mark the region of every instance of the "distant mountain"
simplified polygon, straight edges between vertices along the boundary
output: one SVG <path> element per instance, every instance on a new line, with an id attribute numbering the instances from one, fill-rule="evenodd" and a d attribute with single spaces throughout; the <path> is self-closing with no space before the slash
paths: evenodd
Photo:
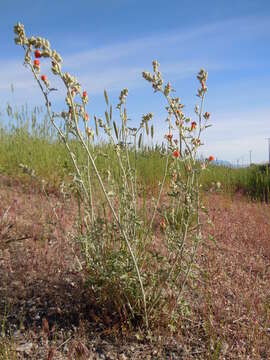
<path id="1" fill-rule="evenodd" d="M 234 166 L 231 162 L 224 160 L 216 160 L 212 163 L 215 165 L 227 167 L 234 167 Z"/>

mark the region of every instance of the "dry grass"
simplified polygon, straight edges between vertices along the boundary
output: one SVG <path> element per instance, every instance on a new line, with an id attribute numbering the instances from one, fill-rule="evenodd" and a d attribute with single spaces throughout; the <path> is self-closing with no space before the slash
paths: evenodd
<path id="1" fill-rule="evenodd" d="M 0 320 L 2 335 L 0 339 L 0 359 L 89 359 L 120 359 L 125 357 L 134 359 L 270 359 L 270 209 L 269 205 L 250 202 L 241 195 L 231 198 L 218 194 L 207 194 L 205 198 L 215 227 L 208 229 L 216 241 L 216 245 L 208 239 L 198 255 L 200 274 L 199 280 L 189 281 L 189 288 L 186 293 L 186 311 L 178 328 L 174 335 L 162 334 L 162 340 L 149 339 L 139 340 L 134 338 L 134 334 L 127 333 L 124 325 L 108 311 L 97 308 L 91 292 L 84 285 L 84 272 L 80 271 L 77 259 L 80 253 L 70 236 L 76 231 L 73 226 L 76 215 L 76 206 L 71 199 L 63 200 L 62 195 L 50 194 L 50 203 L 36 186 L 28 186 L 1 176 L 0 184 Z M 58 217 L 57 221 L 53 207 Z"/>
<path id="2" fill-rule="evenodd" d="M 270 206 L 260 203 L 253 203 L 241 196 L 236 196 L 232 199 L 219 195 L 212 195 L 207 197 L 210 215 L 215 227 L 212 233 L 216 240 L 216 245 L 209 246 L 201 258 L 205 273 L 204 272 L 205 283 L 203 288 L 204 300 L 202 308 L 203 321 L 208 337 L 210 348 L 219 346 L 227 352 L 229 359 L 268 359 L 270 355 L 270 290 L 269 286 L 270 276 Z"/>

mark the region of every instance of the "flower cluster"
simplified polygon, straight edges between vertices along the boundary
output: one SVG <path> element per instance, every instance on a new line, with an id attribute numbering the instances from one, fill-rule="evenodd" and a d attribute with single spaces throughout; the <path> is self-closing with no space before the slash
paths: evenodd
<path id="1" fill-rule="evenodd" d="M 68 111 L 62 111 L 60 116 L 66 120 L 70 120 L 75 121 L 75 124 L 69 123 L 69 127 L 74 127 L 78 121 L 79 115 L 85 123 L 89 120 L 89 116 L 86 111 L 85 107 L 88 102 L 88 95 L 86 90 L 82 91 L 81 86 L 77 79 L 67 72 L 63 73 L 61 68 L 63 60 L 60 55 L 56 50 L 52 50 L 50 43 L 47 39 L 31 36 L 33 37 L 28 38 L 25 33 L 24 26 L 19 23 L 14 26 L 15 38 L 15 43 L 24 47 L 25 51 L 25 63 L 31 67 L 36 76 L 40 73 L 41 67 L 41 58 L 49 58 L 51 61 L 51 70 L 54 75 L 61 77 L 61 78 L 65 85 L 67 90 L 65 100 L 68 107 Z M 39 83 L 44 85 L 44 93 L 47 97 L 52 89 L 50 89 L 50 83 L 47 75 L 43 73 L 40 77 L 41 82 Z M 90 128 L 86 128 L 85 132 L 87 137 L 92 136 L 93 132 Z M 81 102 L 75 102 L 75 96 L 79 94 Z M 33 61 L 32 59 L 31 54 L 35 55 Z"/>
<path id="2" fill-rule="evenodd" d="M 152 62 L 153 69 L 153 73 L 144 71 L 142 74 L 143 78 L 152 84 L 154 92 L 160 91 L 166 98 L 169 105 L 165 107 L 168 113 L 169 130 L 170 128 L 169 134 L 165 135 L 165 138 L 168 142 L 169 149 L 171 150 L 173 158 L 176 159 L 183 155 L 188 158 L 192 157 L 196 158 L 197 150 L 202 144 L 201 139 L 200 141 L 201 132 L 211 125 L 206 124 L 210 117 L 210 113 L 208 112 L 202 113 L 203 109 L 203 100 L 207 90 L 206 81 L 207 83 L 208 73 L 203 69 L 200 70 L 197 76 L 201 87 L 198 90 L 197 96 L 201 98 L 201 106 L 196 105 L 195 109 L 195 113 L 198 117 L 198 121 L 195 121 L 190 118 L 185 116 L 183 112 L 184 105 L 180 101 L 179 97 L 171 97 L 172 87 L 169 81 L 165 86 L 159 68 L 159 64 L 156 60 Z M 171 132 L 174 128 L 171 122 L 171 117 L 175 117 L 175 125 L 180 141 L 178 144 L 178 139 L 173 139 L 173 133 Z M 211 155 L 208 160 L 209 163 L 215 158 Z"/>
<path id="3" fill-rule="evenodd" d="M 199 73 L 198 72 L 197 78 L 199 81 L 201 85 L 201 89 L 200 87 L 198 90 L 197 96 L 201 98 L 203 97 L 203 96 L 207 91 L 206 82 L 208 77 L 208 73 L 202 68 Z"/>
<path id="4" fill-rule="evenodd" d="M 118 109 L 120 109 L 120 108 L 125 102 L 128 95 L 128 90 L 129 89 L 125 88 L 121 91 L 119 98 L 119 102 L 117 106 Z"/>

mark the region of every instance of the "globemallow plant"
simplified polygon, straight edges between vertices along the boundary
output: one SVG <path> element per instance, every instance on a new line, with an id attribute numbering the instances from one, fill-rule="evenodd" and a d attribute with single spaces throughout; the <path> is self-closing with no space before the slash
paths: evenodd
<path id="1" fill-rule="evenodd" d="M 130 327 L 140 326 L 150 330 L 158 323 L 162 326 L 176 327 L 185 305 L 185 291 L 188 279 L 191 275 L 196 276 L 194 268 L 197 250 L 202 241 L 202 232 L 200 191 L 200 173 L 213 159 L 213 155 L 203 162 L 198 160 L 198 150 L 201 145 L 201 134 L 209 125 L 210 114 L 204 111 L 207 75 L 206 71 L 201 69 L 197 77 L 200 84 L 197 95 L 201 103 L 195 107 L 195 120 L 185 116 L 183 110 L 184 106 L 178 97 L 173 96 L 174 92 L 170 83 L 164 83 L 158 62 L 153 60 L 153 72 L 142 72 L 143 78 L 150 83 L 154 91 L 162 93 L 166 100 L 168 132 L 164 135 L 167 147 L 160 149 L 160 158 L 164 164 L 163 177 L 159 184 L 157 194 L 153 197 L 142 196 L 142 189 L 137 172 L 137 160 L 143 150 L 143 136 L 154 137 L 153 114 L 149 113 L 142 116 L 139 126 L 133 128 L 128 126 L 127 103 L 128 89 L 122 89 L 117 106 L 118 121 L 115 116 L 115 108 L 110 104 L 106 90 L 104 94 L 106 106 L 103 118 L 90 117 L 87 111 L 88 95 L 76 78 L 62 70 L 63 61 L 58 52 L 52 49 L 48 40 L 40 37 L 27 37 L 23 25 L 19 23 L 14 26 L 15 43 L 24 49 L 24 63 L 31 71 L 44 97 L 46 108 L 51 122 L 64 144 L 71 159 L 74 169 L 74 184 L 79 194 L 81 230 L 77 236 L 87 272 L 87 283 L 91 287 L 97 303 L 104 311 L 109 311 Z M 53 76 L 57 77 L 64 83 L 66 108 L 61 112 L 53 112 Z M 80 145 L 83 155 L 83 162 L 71 149 L 75 140 Z M 42 68 L 46 60 L 50 62 L 52 75 L 44 74 Z M 100 133 L 108 139 L 102 146 L 99 142 Z M 64 130 L 59 124 L 64 121 Z"/>

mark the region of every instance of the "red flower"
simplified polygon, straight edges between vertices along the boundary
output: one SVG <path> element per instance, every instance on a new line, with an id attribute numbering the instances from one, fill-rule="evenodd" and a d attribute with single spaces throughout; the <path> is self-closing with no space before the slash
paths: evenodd
<path id="1" fill-rule="evenodd" d="M 83 98 L 86 98 L 87 96 L 87 91 L 83 91 Z"/>
<path id="2" fill-rule="evenodd" d="M 173 151 L 173 157 L 178 158 L 180 155 L 179 149 L 178 151 L 177 149 Z"/>
<path id="3" fill-rule="evenodd" d="M 34 54 L 36 58 L 40 58 L 41 56 L 41 54 L 39 50 L 36 50 Z"/>
<path id="4" fill-rule="evenodd" d="M 47 79 L 46 75 L 41 75 L 41 80 L 45 82 Z"/>
<path id="5" fill-rule="evenodd" d="M 202 89 L 205 93 L 207 90 L 207 88 L 204 81 L 203 80 L 201 84 L 202 85 Z"/>
<path id="6" fill-rule="evenodd" d="M 40 65 L 40 61 L 36 59 L 34 61 L 34 65 L 35 67 L 39 67 Z"/>
<path id="7" fill-rule="evenodd" d="M 167 134 L 166 137 L 168 141 L 171 141 L 172 139 L 172 134 Z"/>
<path id="8" fill-rule="evenodd" d="M 214 156 L 212 155 L 210 155 L 208 159 L 210 161 L 208 162 L 214 161 Z"/>
<path id="9" fill-rule="evenodd" d="M 197 124 L 194 120 L 191 124 L 191 130 L 197 129 L 196 128 Z"/>
<path id="10" fill-rule="evenodd" d="M 210 113 L 209 112 L 205 112 L 205 114 L 203 115 L 206 120 L 209 119 L 210 115 Z"/>
<path id="11" fill-rule="evenodd" d="M 164 218 L 163 218 L 160 223 L 161 228 L 164 230 L 166 229 L 166 222 Z"/>

